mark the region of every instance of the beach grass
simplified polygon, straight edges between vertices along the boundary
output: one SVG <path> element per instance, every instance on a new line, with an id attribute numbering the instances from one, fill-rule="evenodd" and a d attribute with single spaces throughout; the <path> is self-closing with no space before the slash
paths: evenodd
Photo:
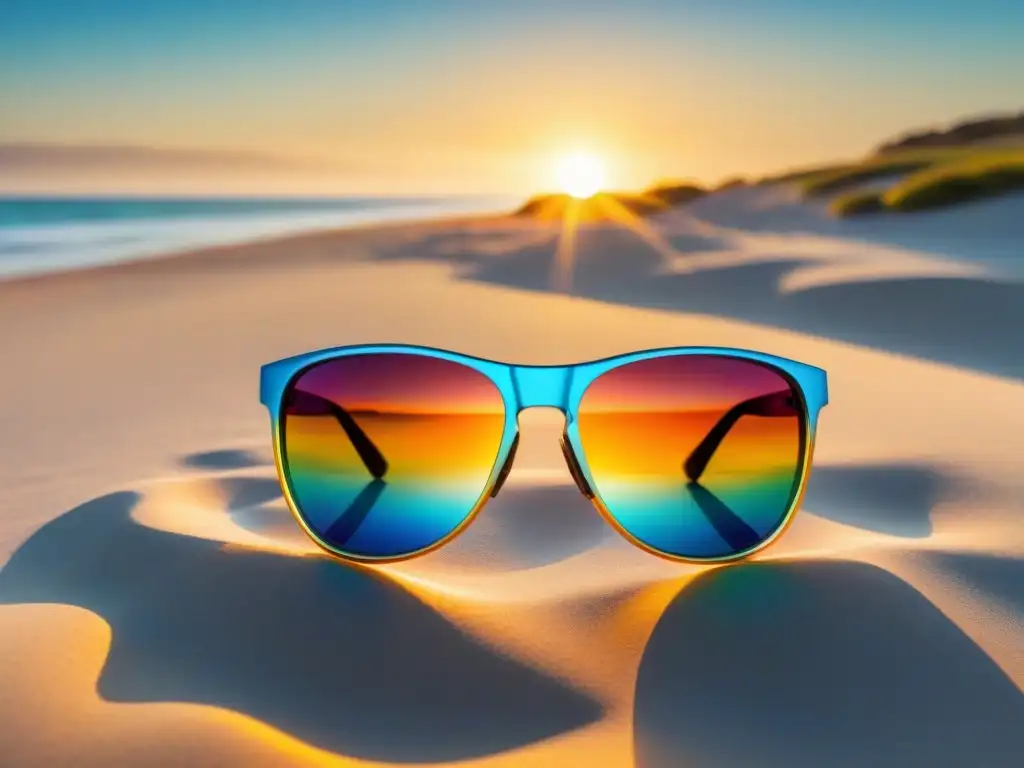
<path id="1" fill-rule="evenodd" d="M 603 192 L 582 200 L 577 200 L 565 193 L 538 194 L 528 199 L 524 204 L 514 211 L 513 215 L 538 219 L 544 221 L 562 221 L 574 205 L 579 221 L 593 222 L 614 220 L 609 211 L 621 206 L 635 215 L 640 216 L 649 215 L 668 208 L 668 204 L 658 198 L 646 196 L 642 193 L 618 192 Z"/>
<path id="2" fill-rule="evenodd" d="M 925 151 L 933 156 L 930 162 L 915 166 L 914 162 L 924 161 L 924 157 L 908 158 L 884 158 L 848 172 L 842 179 L 837 175 L 823 182 L 833 192 L 867 179 L 898 173 L 900 167 L 910 171 L 886 189 L 850 192 L 833 200 L 829 208 L 834 215 L 845 217 L 885 211 L 908 212 L 952 205 L 1024 188 L 1024 148 L 961 148 L 953 150 Z M 820 184 L 810 184 L 815 191 L 810 193 L 804 188 L 805 195 L 822 194 Z M 877 168 L 887 168 L 885 173 Z"/>
<path id="3" fill-rule="evenodd" d="M 885 209 L 885 204 L 882 198 L 882 194 L 876 191 L 863 191 L 846 194 L 834 200 L 830 206 L 830 211 L 840 217 L 847 217 L 878 212 Z"/>
<path id="4" fill-rule="evenodd" d="M 728 178 L 721 182 L 715 187 L 715 191 L 723 191 L 747 186 L 749 183 L 746 178 L 739 176 L 734 176 Z"/>
<path id="5" fill-rule="evenodd" d="M 699 184 L 688 181 L 670 180 L 659 182 L 649 187 L 641 193 L 644 198 L 651 198 L 657 200 L 670 207 L 685 204 L 701 197 L 707 194 L 707 190 Z"/>
<path id="6" fill-rule="evenodd" d="M 658 182 L 640 192 L 602 192 L 579 202 L 578 215 L 582 221 L 615 221 L 614 211 L 620 207 L 637 216 L 647 216 L 688 203 L 707 194 L 708 190 L 694 182 L 670 180 Z M 561 220 L 574 200 L 564 193 L 534 195 L 514 212 L 516 216 L 537 218 L 543 220 Z"/>
<path id="7" fill-rule="evenodd" d="M 849 164 L 829 164 L 793 169 L 763 176 L 754 183 L 758 186 L 777 184 L 795 183 L 800 184 L 819 175 L 837 172 L 853 166 Z"/>
<path id="8" fill-rule="evenodd" d="M 860 162 L 823 169 L 817 172 L 801 176 L 797 181 L 805 197 L 818 197 L 849 189 L 865 182 L 890 176 L 903 175 L 950 162 L 954 162 L 977 151 L 960 148 L 931 148 L 929 149 L 909 150 L 882 155 L 873 155 Z"/>
<path id="9" fill-rule="evenodd" d="M 949 205 L 996 195 L 1018 189 L 1024 189 L 1024 150 L 1002 156 L 942 166 L 913 175 L 889 189 L 883 197 L 885 207 L 890 210 L 901 211 L 913 211 Z"/>

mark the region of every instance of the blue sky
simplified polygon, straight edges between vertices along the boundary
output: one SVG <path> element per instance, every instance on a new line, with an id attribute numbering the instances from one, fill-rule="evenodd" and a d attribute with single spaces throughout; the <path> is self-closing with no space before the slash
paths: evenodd
<path id="1" fill-rule="evenodd" d="M 641 184 L 651 176 L 692 176 L 706 180 L 859 154 L 891 134 L 980 112 L 1024 109 L 1024 2 L 1005 0 L 900 0 L 835 3 L 788 0 L 577 2 L 430 0 L 412 1 L 272 0 L 5 0 L 0 6 L 0 141 L 244 151 L 322 164 L 323 174 L 342 187 L 427 191 L 431 189 L 521 191 L 544 184 L 553 156 L 582 147 L 606 156 L 611 176 L 623 186 Z"/>

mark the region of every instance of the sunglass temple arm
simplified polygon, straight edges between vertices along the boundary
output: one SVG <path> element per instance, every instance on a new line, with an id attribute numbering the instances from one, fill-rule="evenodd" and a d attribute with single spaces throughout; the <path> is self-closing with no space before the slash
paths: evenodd
<path id="1" fill-rule="evenodd" d="M 794 413 L 795 405 L 792 393 L 788 389 L 756 397 L 739 403 L 724 414 L 691 453 L 683 463 L 683 469 L 691 482 L 697 483 L 724 439 L 740 419 L 745 416 L 790 416 Z"/>

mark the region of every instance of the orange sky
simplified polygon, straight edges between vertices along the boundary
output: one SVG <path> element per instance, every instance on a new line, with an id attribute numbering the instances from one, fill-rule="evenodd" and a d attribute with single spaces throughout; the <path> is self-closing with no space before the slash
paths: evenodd
<path id="1" fill-rule="evenodd" d="M 6 4 L 0 25 L 0 185 L 7 189 L 320 192 L 495 192 L 523 194 L 552 186 L 557 157 L 582 148 L 604 157 L 611 187 L 635 188 L 661 177 L 690 177 L 707 182 L 862 154 L 895 133 L 980 112 L 1021 108 L 1018 73 L 1024 70 L 1024 3 L 977 0 L 968 19 L 959 4 L 936 0 L 925 15 L 911 0 L 868 0 L 854 8 L 827 8 L 791 0 L 745 0 L 729 7 L 701 0 L 550 4 L 530 0 L 496 5 L 449 0 L 426 4 L 385 0 L 362 4 L 311 0 L 282 13 L 280 4 L 231 0 L 161 0 L 139 5 L 97 0 L 85 6 L 64 0 Z M 24 142 L 73 146 L 252 153 L 245 162 L 150 161 L 106 155 L 100 163 L 24 156 Z"/>

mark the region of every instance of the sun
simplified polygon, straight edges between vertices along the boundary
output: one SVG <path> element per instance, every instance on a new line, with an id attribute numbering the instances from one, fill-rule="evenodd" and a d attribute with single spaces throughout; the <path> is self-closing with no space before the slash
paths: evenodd
<path id="1" fill-rule="evenodd" d="M 577 199 L 585 199 L 591 197 L 602 189 L 605 183 L 605 170 L 601 160 L 589 153 L 578 152 L 563 158 L 559 163 L 556 172 L 558 181 L 563 191 Z"/>

